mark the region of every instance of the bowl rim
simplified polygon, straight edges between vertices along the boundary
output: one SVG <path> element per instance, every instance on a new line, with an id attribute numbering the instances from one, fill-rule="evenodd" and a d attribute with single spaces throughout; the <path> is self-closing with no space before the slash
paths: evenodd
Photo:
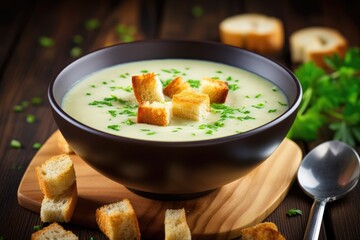
<path id="1" fill-rule="evenodd" d="M 54 110 L 58 115 L 69 123 L 86 132 L 115 141 L 124 141 L 129 143 L 133 143 L 145 146 L 180 147 L 190 147 L 203 146 L 229 142 L 249 137 L 272 127 L 290 116 L 295 111 L 297 111 L 302 99 L 302 89 L 299 81 L 294 74 L 284 65 L 263 55 L 245 49 L 223 44 L 218 42 L 199 40 L 185 40 L 163 39 L 154 39 L 150 40 L 142 40 L 125 43 L 120 43 L 96 49 L 84 55 L 70 63 L 60 70 L 51 81 L 48 87 L 48 99 L 53 112 Z M 102 51 L 109 49 L 131 44 L 153 44 L 156 43 L 168 43 L 191 44 L 206 44 L 215 47 L 221 47 L 233 49 L 235 51 L 244 52 L 256 58 L 259 58 L 276 67 L 280 68 L 286 72 L 296 85 L 296 93 L 295 100 L 286 111 L 276 118 L 266 123 L 248 131 L 234 134 L 226 136 L 200 140 L 180 141 L 163 141 L 140 139 L 121 136 L 102 131 L 86 125 L 67 114 L 56 101 L 53 92 L 55 83 L 61 75 L 63 73 L 69 70 L 72 66 L 93 56 Z"/>

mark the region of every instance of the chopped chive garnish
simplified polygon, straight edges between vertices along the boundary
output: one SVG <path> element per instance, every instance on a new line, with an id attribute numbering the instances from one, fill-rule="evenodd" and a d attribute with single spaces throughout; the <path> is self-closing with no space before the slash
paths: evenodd
<path id="1" fill-rule="evenodd" d="M 257 98 L 258 98 L 262 96 L 262 94 L 258 94 L 254 97 Z"/>
<path id="2" fill-rule="evenodd" d="M 285 103 L 278 101 L 278 103 L 282 106 L 287 106 L 287 103 Z"/>
<path id="3" fill-rule="evenodd" d="M 216 73 L 223 73 L 221 72 L 223 71 L 220 70 L 216 71 Z"/>
<path id="4" fill-rule="evenodd" d="M 259 103 L 255 105 L 252 105 L 252 107 L 259 109 L 263 108 L 264 106 L 265 108 L 265 104 L 263 103 Z"/>
<path id="5" fill-rule="evenodd" d="M 52 38 L 44 36 L 42 36 L 38 39 L 38 43 L 43 47 L 50 47 L 54 45 L 55 43 L 55 42 Z"/>
<path id="6" fill-rule="evenodd" d="M 40 97 L 34 97 L 31 99 L 31 103 L 34 105 L 40 105 L 42 102 L 42 98 Z"/>
<path id="7" fill-rule="evenodd" d="M 228 81 L 232 81 L 232 77 L 230 76 L 225 80 Z"/>
<path id="8" fill-rule="evenodd" d="M 106 127 L 115 131 L 119 131 L 120 130 L 120 126 L 118 125 L 110 125 Z"/>
<path id="9" fill-rule="evenodd" d="M 23 109 L 24 108 L 20 105 L 15 105 L 13 109 L 15 112 L 21 112 Z"/>
<path id="10" fill-rule="evenodd" d="M 290 209 L 287 211 L 287 215 L 290 216 L 302 215 L 302 210 L 293 208 L 294 209 Z"/>
<path id="11" fill-rule="evenodd" d="M 29 114 L 28 116 L 27 114 L 26 121 L 28 123 L 34 123 L 36 119 L 36 118 L 33 114 Z"/>
<path id="12" fill-rule="evenodd" d="M 136 123 L 134 122 L 130 119 L 128 119 L 122 123 L 124 123 L 124 124 L 129 125 L 133 125 Z"/>
<path id="13" fill-rule="evenodd" d="M 34 148 L 32 149 L 41 149 L 39 148 L 43 145 L 41 143 L 37 142 L 35 142 L 32 147 Z"/>
<path id="14" fill-rule="evenodd" d="M 277 109 L 270 109 L 269 108 L 268 113 L 273 113 L 277 111 Z"/>
<path id="15" fill-rule="evenodd" d="M 90 85 L 91 88 L 96 88 L 96 86 L 94 85 Z"/>
<path id="16" fill-rule="evenodd" d="M 230 91 L 234 91 L 240 88 L 237 84 L 229 84 L 228 86 Z"/>
<path id="17" fill-rule="evenodd" d="M 141 70 L 141 73 L 148 73 L 150 71 L 146 70 Z"/>
<path id="18" fill-rule="evenodd" d="M 86 95 L 89 96 L 92 94 L 88 92 L 87 91 Z"/>
<path id="19" fill-rule="evenodd" d="M 81 56 L 82 52 L 82 48 L 81 48 L 77 46 L 72 48 L 71 48 L 70 52 L 70 56 L 74 58 Z"/>
<path id="20" fill-rule="evenodd" d="M 150 131 L 150 129 L 140 129 L 140 131 L 144 131 L 145 132 Z"/>
<path id="21" fill-rule="evenodd" d="M 10 143 L 10 145 L 12 148 L 19 149 L 23 146 L 22 145 L 20 141 L 15 139 L 12 139 Z"/>
<path id="22" fill-rule="evenodd" d="M 275 87 L 272 87 L 272 91 L 277 92 L 278 88 L 277 90 L 277 87 L 273 86 Z"/>
<path id="23" fill-rule="evenodd" d="M 36 231 L 41 230 L 42 229 L 42 225 L 35 225 L 34 227 L 33 225 L 33 230 Z"/>
<path id="24" fill-rule="evenodd" d="M 83 37 L 81 35 L 77 34 L 78 35 L 73 36 L 73 41 L 74 43 L 79 45 L 83 43 Z"/>
<path id="25" fill-rule="evenodd" d="M 89 31 L 94 30 L 100 27 L 100 21 L 98 19 L 92 18 L 87 20 L 86 19 L 85 25 L 85 29 Z"/>
<path id="26" fill-rule="evenodd" d="M 29 101 L 23 101 L 21 104 L 22 107 L 24 108 L 29 106 Z"/>
<path id="27" fill-rule="evenodd" d="M 112 117 L 116 117 L 116 115 L 117 115 L 115 110 L 110 110 L 109 109 L 108 114 L 109 112 Z"/>
<path id="28" fill-rule="evenodd" d="M 187 82 L 189 83 L 192 88 L 199 88 L 201 83 L 200 84 L 200 80 L 189 79 Z"/>
<path id="29" fill-rule="evenodd" d="M 155 135 L 157 133 L 153 131 L 151 132 L 149 132 L 145 135 Z"/>

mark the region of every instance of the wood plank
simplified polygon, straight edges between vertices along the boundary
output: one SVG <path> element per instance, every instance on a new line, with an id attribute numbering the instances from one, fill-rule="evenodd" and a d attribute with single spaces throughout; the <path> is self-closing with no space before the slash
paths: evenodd
<path id="1" fill-rule="evenodd" d="M 71 222 L 93 228 L 97 228 L 94 215 L 95 209 L 105 204 L 111 203 L 127 197 L 135 208 L 139 222 L 142 236 L 154 239 L 163 239 L 163 224 L 165 210 L 171 208 L 185 208 L 187 212 L 187 220 L 192 233 L 193 239 L 231 239 L 239 236 L 239 231 L 242 227 L 253 225 L 262 221 L 279 205 L 286 195 L 294 179 L 302 157 L 301 149 L 292 141 L 285 139 L 273 155 L 247 175 L 242 178 L 227 185 L 218 190 L 200 198 L 184 201 L 163 201 L 147 199 L 131 192 L 121 185 L 108 179 L 94 170 L 75 154 L 71 156 L 75 167 L 79 199 L 76 209 Z M 57 130 L 49 139 L 32 160 L 20 184 L 18 192 L 18 200 L 20 205 L 35 212 L 39 213 L 43 195 L 39 189 L 34 169 L 50 157 L 62 153 L 56 144 L 60 134 Z"/>

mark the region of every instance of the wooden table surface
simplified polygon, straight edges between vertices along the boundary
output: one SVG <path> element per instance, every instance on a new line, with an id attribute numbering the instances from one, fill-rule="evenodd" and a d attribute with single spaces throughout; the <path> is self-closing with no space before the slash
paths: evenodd
<path id="1" fill-rule="evenodd" d="M 272 1 L 248 0 L 211 1 L 207 0 L 190 1 L 160 0 L 87 1 L 3 0 L 0 4 L 0 31 L 3 35 L 0 39 L 0 204 L 0 239 L 29 239 L 35 225 L 40 225 L 39 215 L 19 206 L 17 200 L 17 188 L 29 162 L 37 151 L 31 146 L 36 142 L 44 142 L 57 128 L 51 114 L 47 96 L 47 88 L 49 83 L 61 69 L 78 57 L 79 51 L 84 54 L 102 47 L 125 41 L 160 38 L 203 40 L 219 42 L 218 23 L 225 18 L 238 13 L 255 12 L 275 16 L 283 20 L 286 34 L 285 49 L 271 58 L 294 70 L 294 66 L 290 61 L 288 35 L 300 28 L 317 25 L 333 27 L 341 31 L 347 38 L 351 46 L 360 46 L 360 2 L 313 0 L 296 1 L 276 0 Z M 358 185 L 350 194 L 340 200 L 328 204 L 326 209 L 319 239 L 360 239 L 360 186 Z M 284 202 L 265 220 L 275 222 L 286 239 L 302 239 L 310 209 L 313 200 L 304 194 L 295 181 Z M 73 231 L 82 239 L 105 239 L 104 235 L 96 230 L 68 224 L 64 227 Z M 14 112 L 13 107 L 35 97 L 41 97 L 43 101 L 39 106 L 31 104 L 21 112 Z M 50 47 L 41 46 L 38 39 L 42 36 L 48 36 L 56 42 Z M 299 143 L 305 155 L 313 146 L 327 139 L 319 139 L 315 142 L 307 143 Z M 285 214 L 289 208 L 297 208 L 303 211 L 303 216 L 289 217 Z M 11 139 L 18 139 L 23 145 L 21 149 L 10 148 Z M 32 113 L 36 118 L 35 123 L 27 123 L 26 116 Z M 91 26 L 85 26 L 89 19 L 97 19 L 100 25 L 97 29 L 96 22 Z M 83 36 L 81 44 L 72 39 L 77 35 Z M 120 24 L 125 27 L 116 27 Z"/>

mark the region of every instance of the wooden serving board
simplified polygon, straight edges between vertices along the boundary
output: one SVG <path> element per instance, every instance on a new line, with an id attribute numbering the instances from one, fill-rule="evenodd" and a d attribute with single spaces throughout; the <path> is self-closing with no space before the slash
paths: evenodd
<path id="1" fill-rule="evenodd" d="M 131 202 L 136 212 L 138 218 L 142 236 L 151 239 L 164 239 L 164 227 L 163 223 L 165 210 L 169 208 L 186 208 L 187 221 L 192 233 L 193 239 L 231 239 L 237 237 L 241 228 L 261 222 L 279 205 L 286 195 L 295 177 L 302 158 L 302 151 L 296 144 L 289 139 L 285 139 L 276 151 L 264 162 L 247 175 L 205 196 L 195 199 L 183 201 L 161 201 L 144 198 L 131 192 L 121 185 L 99 174 L 76 155 L 71 155 L 75 167 L 79 199 L 71 222 L 77 224 L 93 228 L 97 228 L 95 220 L 95 210 L 102 205 L 118 201 L 127 197 Z M 40 207 L 43 196 L 39 189 L 34 168 L 52 156 L 62 152 L 57 146 L 58 130 L 47 141 L 33 158 L 24 175 L 18 189 L 18 201 L 21 206 L 37 213 L 41 212 Z"/>

